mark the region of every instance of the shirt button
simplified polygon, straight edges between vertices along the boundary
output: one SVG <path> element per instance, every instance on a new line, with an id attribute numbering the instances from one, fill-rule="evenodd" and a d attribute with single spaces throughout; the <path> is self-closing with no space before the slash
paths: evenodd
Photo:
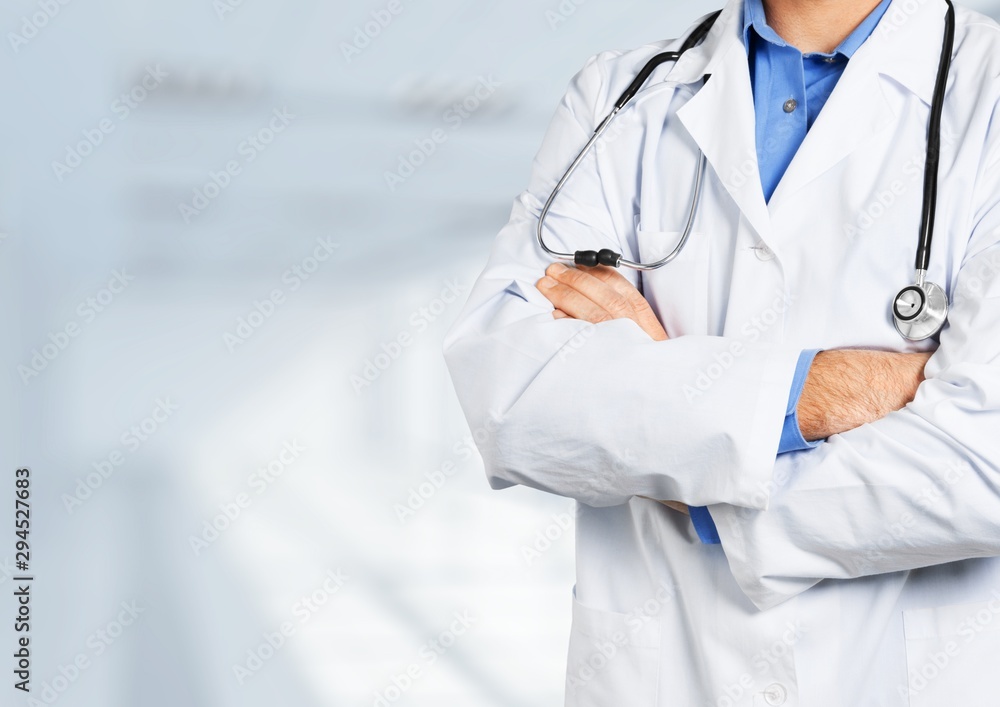
<path id="1" fill-rule="evenodd" d="M 766 262 L 775 259 L 775 252 L 765 243 L 763 241 L 759 241 L 753 248 L 756 256 L 760 261 Z"/>
<path id="2" fill-rule="evenodd" d="M 783 105 L 783 110 L 787 113 L 791 113 L 796 110 L 798 105 L 797 101 L 793 98 L 786 101 Z"/>
<path id="3" fill-rule="evenodd" d="M 824 60 L 827 63 L 833 63 L 837 61 L 837 57 L 835 56 L 828 56 L 830 57 L 825 57 Z"/>
<path id="4" fill-rule="evenodd" d="M 774 683 L 766 688 L 764 691 L 764 696 L 766 703 L 772 707 L 778 707 L 786 702 L 787 698 L 787 691 L 784 686 L 778 683 Z"/>

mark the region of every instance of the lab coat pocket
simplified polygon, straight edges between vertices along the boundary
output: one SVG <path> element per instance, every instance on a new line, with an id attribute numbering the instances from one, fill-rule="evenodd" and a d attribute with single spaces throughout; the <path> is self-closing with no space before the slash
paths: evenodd
<path id="1" fill-rule="evenodd" d="M 907 611 L 903 613 L 908 677 L 906 689 L 910 707 L 940 707 L 944 705 L 961 705 L 965 707 L 995 707 L 998 703 L 997 670 L 1000 666 L 1000 592 L 995 592 L 991 601 Z"/>
<path id="2" fill-rule="evenodd" d="M 631 707 L 655 706 L 657 697 L 660 654 L 660 623 L 655 617 L 640 617 L 583 606 L 574 596 L 573 605 L 573 619 L 569 650 L 566 689 L 566 707 L 604 707 L 627 704 Z"/>
<path id="3" fill-rule="evenodd" d="M 674 260 L 660 268 L 643 274 L 644 295 L 651 304 L 670 336 L 712 334 L 713 323 L 709 312 L 711 283 L 711 247 L 705 233 L 695 231 L 691 233 L 684 247 Z M 637 231 L 637 241 L 642 262 L 648 263 L 657 261 L 670 254 L 680 241 L 682 232 L 644 230 L 641 226 Z"/>

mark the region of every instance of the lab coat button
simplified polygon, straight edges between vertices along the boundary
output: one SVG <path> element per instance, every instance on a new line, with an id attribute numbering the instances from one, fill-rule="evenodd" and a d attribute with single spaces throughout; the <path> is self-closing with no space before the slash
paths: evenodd
<path id="1" fill-rule="evenodd" d="M 764 242 L 760 241 L 753 247 L 756 257 L 760 260 L 766 262 L 774 259 L 775 255 L 774 251 Z"/>
<path id="2" fill-rule="evenodd" d="M 787 696 L 787 691 L 784 686 L 778 683 L 773 683 L 764 690 L 764 697 L 767 704 L 773 707 L 778 707 L 786 702 Z"/>
<path id="3" fill-rule="evenodd" d="M 798 105 L 797 101 L 793 98 L 786 100 L 783 106 L 783 110 L 787 113 L 791 113 L 796 110 Z"/>

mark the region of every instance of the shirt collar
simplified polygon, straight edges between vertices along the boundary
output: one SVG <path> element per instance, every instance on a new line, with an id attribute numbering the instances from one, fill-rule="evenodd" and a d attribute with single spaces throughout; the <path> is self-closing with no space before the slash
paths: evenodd
<path id="1" fill-rule="evenodd" d="M 841 55 L 849 60 L 857 50 L 868 38 L 873 32 L 890 5 L 891 0 L 882 0 L 878 6 L 868 15 L 862 23 L 829 54 L 815 52 L 808 55 L 824 58 Z M 767 23 L 762 0 L 745 0 L 744 6 L 743 29 L 743 37 L 744 45 L 749 52 L 751 27 L 761 39 L 780 47 L 789 46 Z"/>

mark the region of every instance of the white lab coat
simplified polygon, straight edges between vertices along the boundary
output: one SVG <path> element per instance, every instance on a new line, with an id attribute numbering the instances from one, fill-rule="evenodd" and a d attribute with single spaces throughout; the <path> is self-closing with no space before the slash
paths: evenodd
<path id="1" fill-rule="evenodd" d="M 1000 704 L 1000 308 L 1000 29 L 991 19 L 958 7 L 956 49 L 946 102 L 937 225 L 929 276 L 952 297 L 952 314 L 914 401 L 904 409 L 803 452 L 775 456 L 797 356 L 805 348 L 867 347 L 899 351 L 930 350 L 936 343 L 908 344 L 892 327 L 890 301 L 914 276 L 928 115 L 944 28 L 944 0 L 895 0 L 877 30 L 857 52 L 768 203 L 764 201 L 757 171 L 752 93 L 741 35 L 742 1 L 731 0 L 704 44 L 657 71 L 598 151 L 570 181 L 547 220 L 548 238 L 564 250 L 610 247 L 631 258 L 654 259 L 671 250 L 686 216 L 699 147 L 710 164 L 694 233 L 678 261 L 641 278 L 641 286 L 671 338 L 655 343 L 629 319 L 597 324 L 551 318 L 552 305 L 533 287 L 548 262 L 533 238 L 540 207 L 568 164 L 646 60 L 680 40 L 590 58 L 568 87 L 533 166 L 528 188 L 519 197 L 463 312 L 445 341 L 445 355 L 470 426 L 491 433 L 480 447 L 493 488 L 520 484 L 578 500 L 576 572 L 566 705 L 631 706 L 973 707 Z M 701 545 L 688 517 L 642 496 L 710 506 L 722 545 Z"/>

